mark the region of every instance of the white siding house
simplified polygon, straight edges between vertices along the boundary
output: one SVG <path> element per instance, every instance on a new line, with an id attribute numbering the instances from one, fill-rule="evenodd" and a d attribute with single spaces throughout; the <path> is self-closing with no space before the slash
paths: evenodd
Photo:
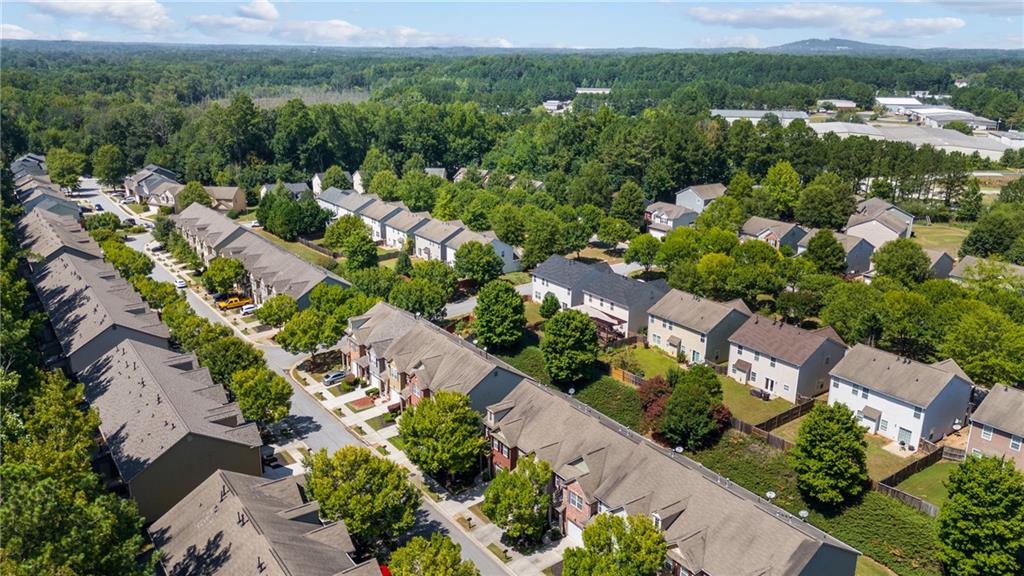
<path id="1" fill-rule="evenodd" d="M 562 309 L 570 308 L 583 303 L 582 282 L 589 274 L 615 275 L 606 263 L 602 262 L 590 265 L 574 260 L 570 260 L 560 255 L 553 255 L 535 267 L 531 274 L 532 290 L 532 299 L 536 302 L 541 302 L 547 293 L 552 293 L 558 299 Z"/>
<path id="2" fill-rule="evenodd" d="M 859 203 L 856 212 L 850 216 L 845 231 L 848 235 L 864 238 L 877 249 L 887 242 L 900 238 L 909 238 L 912 232 L 914 217 L 905 211 L 879 198 L 870 198 Z"/>
<path id="3" fill-rule="evenodd" d="M 338 218 L 346 213 L 342 206 L 342 203 L 345 197 L 355 192 L 351 190 L 342 190 L 334 187 L 330 187 L 316 196 L 316 200 L 319 206 L 331 213 L 333 220 Z"/>
<path id="4" fill-rule="evenodd" d="M 370 230 L 372 239 L 378 243 L 383 242 L 385 238 L 385 223 L 390 219 L 407 208 L 402 203 L 390 203 L 378 200 L 374 200 L 356 212 Z"/>
<path id="5" fill-rule="evenodd" d="M 445 242 L 445 261 L 452 267 L 455 263 L 455 254 L 461 246 L 469 242 L 474 241 L 484 245 L 490 245 L 502 261 L 503 265 L 503 273 L 518 271 L 520 267 L 512 247 L 498 239 L 494 233 L 489 231 L 479 232 L 464 229 Z"/>
<path id="6" fill-rule="evenodd" d="M 412 238 L 415 232 L 430 220 L 429 214 L 425 212 L 414 213 L 407 209 L 403 209 L 385 222 L 384 227 L 385 235 L 384 239 L 386 247 L 397 249 L 401 249 L 405 246 L 407 239 Z"/>
<path id="7" fill-rule="evenodd" d="M 448 262 L 445 243 L 464 229 L 461 221 L 442 221 L 431 218 L 430 220 L 418 228 L 413 235 L 415 239 L 415 256 L 427 260 L 436 260 L 444 262 Z"/>
<path id="8" fill-rule="evenodd" d="M 724 195 L 726 191 L 726 186 L 720 183 L 711 183 L 713 184 L 698 185 L 687 187 L 677 192 L 675 198 L 675 204 L 686 208 L 698 214 L 699 214 L 714 200 Z"/>
<path id="9" fill-rule="evenodd" d="M 952 359 L 928 365 L 863 345 L 857 344 L 831 372 L 830 404 L 842 403 L 853 411 L 868 430 L 910 447 L 916 447 L 922 439 L 937 441 L 953 430 L 955 423 L 965 427 L 973 383 Z"/>
<path id="10" fill-rule="evenodd" d="M 656 202 L 647 206 L 644 216 L 647 223 L 648 232 L 656 238 L 661 239 L 673 230 L 679 227 L 692 225 L 695 221 L 698 214 L 687 207 L 661 202 Z"/>

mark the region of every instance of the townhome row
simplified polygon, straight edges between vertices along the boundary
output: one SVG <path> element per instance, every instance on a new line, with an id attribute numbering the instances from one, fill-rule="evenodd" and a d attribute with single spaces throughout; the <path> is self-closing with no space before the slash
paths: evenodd
<path id="1" fill-rule="evenodd" d="M 672 574 L 854 574 L 858 552 L 686 458 L 663 449 L 574 400 L 533 381 L 508 365 L 424 320 L 384 303 L 379 303 L 364 315 L 352 318 L 341 346 L 347 362 L 359 376 L 386 391 L 405 405 L 413 404 L 441 389 L 467 393 L 472 406 L 484 415 L 485 430 L 491 446 L 489 462 L 496 469 L 513 469 L 521 457 L 534 456 L 550 463 L 555 473 L 551 517 L 571 544 L 580 545 L 583 528 L 599 513 L 648 515 L 663 532 L 670 546 L 665 568 Z"/>
<path id="2" fill-rule="evenodd" d="M 257 305 L 277 294 L 285 294 L 295 299 L 301 309 L 309 304 L 309 295 L 316 286 L 321 284 L 348 285 L 345 280 L 329 271 L 309 263 L 269 241 L 256 232 L 243 226 L 210 208 L 194 203 L 174 217 L 177 228 L 190 245 L 206 263 L 217 257 L 231 258 L 240 261 L 249 274 L 242 289 L 249 294 Z"/>
<path id="3" fill-rule="evenodd" d="M 411 241 L 414 255 L 425 260 L 435 260 L 454 265 L 456 251 L 465 243 L 474 242 L 491 246 L 503 262 L 503 272 L 519 271 L 520 265 L 513 247 L 502 241 L 491 231 L 476 232 L 469 229 L 460 221 L 443 221 L 431 218 L 428 212 L 411 212 L 402 202 L 387 202 L 372 194 L 360 194 L 353 190 L 341 190 L 329 187 L 317 196 L 317 203 L 335 217 L 353 215 L 361 218 L 369 230 L 374 241 L 391 249 L 405 249 Z"/>
<path id="4" fill-rule="evenodd" d="M 118 273 L 102 259 L 102 251 L 60 202 L 28 206 L 15 231 L 30 256 L 21 264 L 49 320 L 46 330 L 61 352 L 47 359 L 49 367 L 62 368 L 83 385 L 86 401 L 99 414 L 102 443 L 92 462 L 110 490 L 134 500 L 160 555 L 159 573 L 169 576 L 187 576 L 199 571 L 223 574 L 300 574 L 316 576 L 379 576 L 382 571 L 375 560 L 354 561 L 355 548 L 343 523 L 320 521 L 318 504 L 306 499 L 303 476 L 268 481 L 262 477 L 261 439 L 255 423 L 245 421 L 238 406 L 193 355 L 171 350 L 168 330 Z M 29 176 L 43 161 L 27 157 L 12 164 L 19 179 Z"/>

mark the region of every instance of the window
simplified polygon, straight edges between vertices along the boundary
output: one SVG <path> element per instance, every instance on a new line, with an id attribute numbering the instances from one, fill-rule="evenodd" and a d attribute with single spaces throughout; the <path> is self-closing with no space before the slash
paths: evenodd
<path id="1" fill-rule="evenodd" d="M 700 341 L 701 343 L 705 343 L 706 341 L 706 335 L 702 334 L 700 336 Z"/>
<path id="2" fill-rule="evenodd" d="M 914 418 L 917 419 L 921 419 L 922 417 L 923 411 L 920 407 L 915 407 L 914 410 Z"/>
<path id="3" fill-rule="evenodd" d="M 655 333 L 652 337 L 654 343 L 658 345 L 662 344 L 661 343 L 661 339 L 660 335 L 656 334 Z"/>
<path id="4" fill-rule="evenodd" d="M 833 380 L 832 385 L 832 387 L 838 389 L 840 386 L 839 382 L 837 380 Z"/>
<path id="5" fill-rule="evenodd" d="M 755 372 L 750 372 L 750 381 L 752 382 L 756 382 L 757 380 L 757 373 Z"/>
<path id="6" fill-rule="evenodd" d="M 662 328 L 665 329 L 669 329 L 669 326 L 667 321 L 666 320 L 662 320 Z"/>
<path id="7" fill-rule="evenodd" d="M 510 455 L 509 448 L 503 444 L 501 444 L 501 453 L 504 457 L 508 458 Z"/>
<path id="8" fill-rule="evenodd" d="M 852 385 L 853 396 L 855 397 L 859 394 L 860 390 L 858 385 L 854 384 L 855 385 Z"/>
<path id="9" fill-rule="evenodd" d="M 1014 451 L 1020 451 L 1022 443 L 1022 438 L 1017 436 L 1012 436 L 1010 442 L 1010 449 Z"/>
<path id="10" fill-rule="evenodd" d="M 692 362 L 695 363 L 699 363 L 702 361 L 702 357 L 701 353 L 695 350 L 693 351 L 692 352 Z"/>
<path id="11" fill-rule="evenodd" d="M 742 356 L 744 350 L 742 346 L 738 346 L 737 349 L 737 354 L 738 356 Z"/>
<path id="12" fill-rule="evenodd" d="M 492 438 L 492 446 L 495 451 L 500 451 L 500 443 L 496 438 Z"/>
<path id="13" fill-rule="evenodd" d="M 786 384 L 784 384 L 783 387 L 784 391 L 789 391 L 790 389 L 790 385 Z"/>
<path id="14" fill-rule="evenodd" d="M 653 522 L 656 529 L 661 530 L 662 526 L 662 522 L 660 517 L 657 513 L 652 513 L 651 516 Z"/>
<path id="15" fill-rule="evenodd" d="M 983 424 L 981 438 L 987 441 L 992 440 L 993 436 L 993 429 L 989 426 Z"/>
<path id="16" fill-rule="evenodd" d="M 759 361 L 761 357 L 761 356 L 760 352 L 756 351 L 754 353 L 754 359 L 755 361 Z"/>
<path id="17" fill-rule="evenodd" d="M 868 389 L 864 388 L 863 388 L 861 392 L 861 395 L 863 399 L 867 399 L 869 395 Z"/>
<path id="18" fill-rule="evenodd" d="M 581 497 L 577 494 L 575 492 L 569 491 L 568 496 L 569 503 L 572 507 L 582 511 L 583 509 L 583 501 Z"/>
<path id="19" fill-rule="evenodd" d="M 539 291 L 534 293 L 534 298 L 536 301 L 540 301 L 541 300 L 541 296 Z"/>
<path id="20" fill-rule="evenodd" d="M 983 456 L 982 452 L 978 449 L 974 448 L 976 449 L 972 449 L 972 456 L 978 457 L 982 457 Z"/>
<path id="21" fill-rule="evenodd" d="M 775 367 L 776 365 L 776 358 L 772 357 L 770 359 L 770 365 L 771 367 Z"/>
<path id="22" fill-rule="evenodd" d="M 887 420 L 882 419 L 884 420 L 880 420 L 879 425 L 880 432 L 881 431 L 887 431 L 888 424 Z"/>

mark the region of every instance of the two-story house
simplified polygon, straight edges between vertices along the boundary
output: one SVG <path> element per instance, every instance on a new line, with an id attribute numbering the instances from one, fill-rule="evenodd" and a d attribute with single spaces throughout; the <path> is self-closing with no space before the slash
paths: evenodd
<path id="1" fill-rule="evenodd" d="M 662 239 L 671 231 L 680 227 L 692 225 L 695 221 L 698 213 L 688 207 L 664 202 L 654 202 L 646 207 L 644 215 L 648 231 L 655 238 Z"/>
<path id="2" fill-rule="evenodd" d="M 849 217 L 845 230 L 848 235 L 864 238 L 877 249 L 886 243 L 899 238 L 907 238 L 911 236 L 914 219 L 913 215 L 880 198 L 869 198 L 859 203 L 855 212 Z"/>
<path id="3" fill-rule="evenodd" d="M 353 215 L 360 216 L 361 212 L 368 206 L 381 200 L 376 195 L 368 194 L 347 194 L 339 199 L 336 204 L 338 217 Z"/>
<path id="4" fill-rule="evenodd" d="M 134 197 L 138 202 L 147 203 L 156 188 L 161 184 L 166 182 L 179 183 L 178 176 L 175 172 L 154 164 L 149 164 L 124 179 L 125 196 Z"/>
<path id="5" fill-rule="evenodd" d="M 929 277 L 937 279 L 948 279 L 952 271 L 955 264 L 955 259 L 948 252 L 944 251 L 926 249 L 924 250 L 930 261 L 929 272 Z"/>
<path id="6" fill-rule="evenodd" d="M 437 260 L 443 262 L 448 262 L 449 258 L 447 250 L 447 243 L 464 229 L 462 222 L 457 220 L 453 221 L 443 221 L 431 218 L 428 222 L 422 225 L 413 233 L 414 241 L 415 256 L 427 260 Z"/>
<path id="7" fill-rule="evenodd" d="M 349 318 L 346 334 L 341 340 L 340 346 L 343 356 L 343 366 L 352 374 L 380 390 L 383 397 L 398 400 L 399 387 L 392 388 L 392 383 L 384 354 L 390 344 L 407 333 L 416 325 L 418 320 L 413 314 L 385 302 L 379 302 L 364 314 Z"/>
<path id="8" fill-rule="evenodd" d="M 1024 441 L 1024 390 L 1004 385 L 995 385 L 971 416 L 971 425 L 968 442 L 968 451 L 972 456 L 995 456 L 1012 460 L 1018 470 L 1024 471 L 1024 450 L 1021 445 Z"/>
<path id="9" fill-rule="evenodd" d="M 973 384 L 970 379 L 952 359 L 926 364 L 858 343 L 832 370 L 829 404 L 842 403 L 855 412 L 861 423 L 872 433 L 881 435 L 909 447 L 916 447 L 922 439 L 935 442 L 953 430 L 955 425 L 965 425 Z"/>
<path id="10" fill-rule="evenodd" d="M 827 391 L 829 372 L 843 357 L 847 350 L 846 345 L 831 327 L 810 331 L 782 322 L 759 316 L 754 314 L 730 337 L 729 366 L 728 374 L 740 382 L 795 403 L 802 397 L 811 397 Z"/>
<path id="11" fill-rule="evenodd" d="M 379 244 L 385 240 L 385 225 L 387 221 L 402 211 L 406 209 L 403 203 L 391 203 L 378 200 L 374 200 L 356 212 L 370 230 L 372 239 Z"/>
<path id="12" fill-rule="evenodd" d="M 513 247 L 498 239 L 496 235 L 490 231 L 476 232 L 468 229 L 464 229 L 445 242 L 445 261 L 451 266 L 455 266 L 455 255 L 459 248 L 469 242 L 476 242 L 484 246 L 492 246 L 496 255 L 501 259 L 503 273 L 519 271 L 519 263 Z"/>
<path id="13" fill-rule="evenodd" d="M 711 183 L 713 184 L 696 185 L 685 188 L 677 192 L 675 196 L 675 204 L 689 209 L 699 215 L 713 201 L 726 193 L 726 186 L 720 183 Z"/>
<path id="14" fill-rule="evenodd" d="M 334 187 L 329 187 L 316 196 L 316 203 L 323 209 L 331 213 L 332 220 L 347 214 L 342 205 L 343 199 L 350 195 L 355 195 L 354 190 L 344 190 Z"/>
<path id="15" fill-rule="evenodd" d="M 281 184 L 285 190 L 287 192 L 295 199 L 299 199 L 303 193 L 312 191 L 306 182 L 281 182 Z M 259 188 L 258 192 L 261 199 L 268 193 L 272 191 L 277 187 L 277 183 L 266 183 Z"/>
<path id="16" fill-rule="evenodd" d="M 582 303 L 574 308 L 586 314 L 595 320 L 603 340 L 611 340 L 633 335 L 648 326 L 648 311 L 670 290 L 664 279 L 646 282 L 617 274 L 591 274 L 585 276 L 578 285 L 578 290 L 583 294 Z"/>
<path id="17" fill-rule="evenodd" d="M 559 255 L 553 255 L 535 267 L 531 272 L 532 292 L 532 299 L 536 302 L 542 302 L 547 293 L 551 293 L 559 300 L 562 310 L 583 304 L 583 294 L 580 287 L 585 279 L 591 275 L 616 275 L 605 261 L 589 264 L 575 260 L 571 260 Z"/>
<path id="18" fill-rule="evenodd" d="M 845 273 L 851 275 L 863 274 L 871 270 L 871 257 L 874 251 L 874 247 L 866 239 L 837 232 L 832 233 L 843 248 L 846 255 L 846 261 L 847 265 Z M 811 240 L 818 233 L 820 229 L 810 229 L 797 243 L 797 255 L 805 253 Z"/>
<path id="19" fill-rule="evenodd" d="M 799 225 L 761 217 L 752 216 L 742 225 L 739 235 L 741 241 L 752 240 L 758 240 L 766 242 L 775 248 L 780 250 L 784 247 L 789 247 L 796 254 L 799 241 L 806 236 L 807 231 Z"/>
<path id="20" fill-rule="evenodd" d="M 403 209 L 385 222 L 384 227 L 385 233 L 384 238 L 384 242 L 387 247 L 395 249 L 403 249 L 407 246 L 407 242 L 411 241 L 416 230 L 427 223 L 430 219 L 429 213 L 425 212 L 412 212 L 407 209 Z"/>
<path id="21" fill-rule="evenodd" d="M 740 298 L 723 303 L 677 290 L 672 289 L 649 309 L 648 334 L 649 343 L 688 363 L 719 363 L 727 360 L 729 352 L 729 337 L 753 314 Z"/>
<path id="22" fill-rule="evenodd" d="M 560 393 L 526 379 L 501 401 L 488 407 L 484 421 L 491 447 L 489 458 L 493 470 L 513 469 L 524 456 L 547 461 L 553 472 L 551 522 L 559 527 L 569 544 L 581 545 L 583 529 L 601 514 L 646 516 L 661 531 L 667 546 L 664 573 L 672 576 L 723 574 L 843 575 L 854 575 L 858 552 L 685 457 L 657 446 L 597 412 Z"/>

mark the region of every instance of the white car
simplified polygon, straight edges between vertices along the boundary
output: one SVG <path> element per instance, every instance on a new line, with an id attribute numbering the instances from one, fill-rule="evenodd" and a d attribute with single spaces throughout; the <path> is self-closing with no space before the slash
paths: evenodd
<path id="1" fill-rule="evenodd" d="M 183 289 L 187 287 L 187 285 L 186 281 L 180 278 L 176 278 L 173 283 L 176 289 Z"/>
<path id="2" fill-rule="evenodd" d="M 258 307 L 253 304 L 246 304 L 241 309 L 241 315 L 246 316 L 252 314 L 256 311 Z"/>

